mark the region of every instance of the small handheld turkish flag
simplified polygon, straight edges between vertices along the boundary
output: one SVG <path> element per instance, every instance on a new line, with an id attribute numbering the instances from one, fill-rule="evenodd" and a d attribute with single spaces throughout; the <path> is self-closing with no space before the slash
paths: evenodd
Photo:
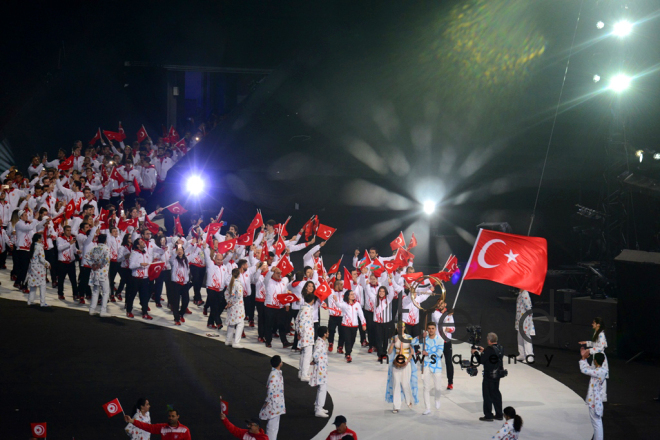
<path id="1" fill-rule="evenodd" d="M 278 262 L 277 267 L 282 271 L 281 276 L 284 277 L 294 270 L 294 268 L 292 264 L 286 255 Z"/>
<path id="2" fill-rule="evenodd" d="M 166 207 L 171 213 L 176 214 L 182 214 L 188 212 L 178 201 Z"/>
<path id="3" fill-rule="evenodd" d="M 395 260 L 389 260 L 384 263 L 384 267 L 386 271 L 390 274 L 391 274 L 396 271 L 396 270 L 399 266 L 396 262 Z"/>
<path id="4" fill-rule="evenodd" d="M 156 263 L 151 263 L 148 268 L 148 274 L 149 280 L 153 281 L 154 280 L 158 278 L 165 267 L 165 262 L 154 262 Z"/>
<path id="5" fill-rule="evenodd" d="M 226 401 L 222 400 L 221 401 L 221 410 L 223 414 L 227 415 L 228 413 L 228 404 Z"/>
<path id="6" fill-rule="evenodd" d="M 144 125 L 142 125 L 137 134 L 137 138 L 138 142 L 141 142 L 148 138 L 148 135 L 145 128 L 144 129 Z"/>
<path id="7" fill-rule="evenodd" d="M 286 249 L 286 245 L 282 237 L 282 235 L 279 235 L 274 247 L 275 251 L 275 254 L 279 257 Z"/>
<path id="8" fill-rule="evenodd" d="M 73 155 L 71 155 L 61 163 L 58 165 L 58 169 L 66 171 L 67 170 L 73 168 L 74 164 L 74 159 Z"/>
<path id="9" fill-rule="evenodd" d="M 127 231 L 128 227 L 130 227 L 137 228 L 139 225 L 139 221 L 136 217 L 136 219 L 124 220 L 120 220 L 117 225 L 117 228 L 123 231 Z"/>
<path id="10" fill-rule="evenodd" d="M 249 231 L 242 235 L 237 238 L 237 245 L 243 246 L 247 247 L 252 245 L 253 243 L 254 235 L 254 231 Z"/>
<path id="11" fill-rule="evenodd" d="M 415 282 L 419 280 L 420 278 L 424 276 L 422 272 L 415 272 L 417 273 L 413 273 L 402 275 L 402 279 L 403 278 L 409 283 Z"/>
<path id="12" fill-rule="evenodd" d="M 267 261 L 269 257 L 269 252 L 267 242 L 266 240 L 263 240 L 262 245 L 262 249 L 260 259 L 260 261 Z"/>
<path id="13" fill-rule="evenodd" d="M 103 134 L 105 135 L 108 140 L 115 140 L 120 142 L 124 140 L 123 139 L 122 134 L 118 132 L 114 132 L 106 130 L 103 130 Z"/>
<path id="14" fill-rule="evenodd" d="M 396 257 L 395 258 L 395 262 L 400 266 L 404 266 L 408 265 L 409 260 L 414 258 L 414 255 L 403 248 L 399 248 L 397 251 Z"/>
<path id="15" fill-rule="evenodd" d="M 47 434 L 47 424 L 48 423 L 45 422 L 41 423 L 31 423 L 31 427 L 32 435 L 35 438 L 46 438 Z"/>
<path id="16" fill-rule="evenodd" d="M 89 144 L 90 146 L 95 144 L 96 142 L 101 140 L 101 131 L 100 127 L 99 127 L 97 132 L 93 138 L 89 141 Z"/>
<path id="17" fill-rule="evenodd" d="M 249 231 L 255 230 L 259 228 L 263 225 L 263 218 L 260 212 L 257 212 L 257 213 L 247 229 Z"/>
<path id="18" fill-rule="evenodd" d="M 66 218 L 69 219 L 74 215 L 75 211 L 75 204 L 74 199 L 71 199 L 67 204 L 65 208 L 65 213 L 64 213 Z"/>
<path id="19" fill-rule="evenodd" d="M 121 122 L 120 120 L 118 131 L 121 136 L 121 139 L 119 139 L 120 142 L 126 139 L 126 135 L 124 130 L 122 127 Z"/>
<path id="20" fill-rule="evenodd" d="M 144 222 L 144 224 L 151 233 L 155 235 L 159 232 L 160 228 L 157 224 L 153 222 L 146 215 Z"/>
<path id="21" fill-rule="evenodd" d="M 321 224 L 320 223 L 317 230 L 316 235 L 323 240 L 327 240 L 333 235 L 336 230 L 337 229 Z"/>
<path id="22" fill-rule="evenodd" d="M 418 244 L 415 236 L 413 232 L 412 235 L 412 236 L 408 246 L 408 250 L 409 250 L 417 246 L 417 244 Z"/>
<path id="23" fill-rule="evenodd" d="M 298 299 L 295 295 L 289 292 L 290 293 L 285 293 L 276 295 L 277 300 L 280 304 L 285 305 L 293 303 L 297 301 Z"/>
<path id="24" fill-rule="evenodd" d="M 112 417 L 122 412 L 123 412 L 123 410 L 120 403 L 116 397 L 115 399 L 103 405 L 104 410 L 108 416 L 108 417 Z"/>
<path id="25" fill-rule="evenodd" d="M 175 142 L 179 140 L 179 135 L 173 125 L 171 125 L 171 126 L 168 133 L 168 137 L 170 138 L 171 142 Z"/>
<path id="26" fill-rule="evenodd" d="M 183 138 L 181 139 L 173 145 L 173 147 L 179 149 L 182 153 L 183 155 L 187 154 L 187 148 L 185 140 L 185 138 Z"/>
<path id="27" fill-rule="evenodd" d="M 333 265 L 331 267 L 328 271 L 328 274 L 333 274 L 337 272 L 338 272 L 340 265 L 343 259 L 343 255 L 342 254 L 339 261 Z"/>
<path id="28" fill-rule="evenodd" d="M 523 236 L 481 229 L 479 233 L 469 261 L 465 271 L 464 279 L 486 279 L 525 290 L 540 295 L 542 290 L 547 270 L 547 242 L 544 238 Z M 476 261 L 472 261 L 475 256 Z"/>
<path id="29" fill-rule="evenodd" d="M 133 182 L 133 184 L 135 188 L 135 192 L 136 196 L 139 196 L 141 192 L 141 190 L 138 182 L 136 177 L 134 177 Z"/>
<path id="30" fill-rule="evenodd" d="M 117 167 L 114 167 L 109 177 L 110 179 L 114 179 L 115 180 L 120 184 L 125 181 L 125 180 L 121 174 L 119 172 Z"/>
<path id="31" fill-rule="evenodd" d="M 344 288 L 348 290 L 352 290 L 351 283 L 352 282 L 352 278 L 351 274 L 347 268 L 345 266 L 344 268 Z"/>
<path id="32" fill-rule="evenodd" d="M 234 250 L 236 246 L 237 240 L 238 239 L 230 239 L 232 240 L 227 240 L 218 243 L 218 249 L 217 247 L 218 252 L 223 254 Z"/>
<path id="33" fill-rule="evenodd" d="M 332 293 L 333 291 L 330 287 L 325 279 L 321 279 L 319 285 L 315 290 L 314 293 L 321 301 L 325 301 Z"/>
<path id="34" fill-rule="evenodd" d="M 400 248 L 404 248 L 405 246 L 405 239 L 402 232 L 401 232 L 399 236 L 393 241 L 390 244 L 391 248 L 393 251 Z"/>
<path id="35" fill-rule="evenodd" d="M 180 221 L 179 216 L 178 216 L 174 218 L 175 227 L 175 231 L 177 233 L 175 234 L 184 235 L 183 229 Z"/>

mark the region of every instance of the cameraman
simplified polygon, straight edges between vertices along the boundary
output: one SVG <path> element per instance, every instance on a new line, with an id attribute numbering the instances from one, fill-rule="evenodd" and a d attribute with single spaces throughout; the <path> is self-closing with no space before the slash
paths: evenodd
<path id="1" fill-rule="evenodd" d="M 484 421 L 503 420 L 502 397 L 499 389 L 500 379 L 503 375 L 503 350 L 498 344 L 498 338 L 496 334 L 491 332 L 487 336 L 488 347 L 484 349 L 483 347 L 476 347 L 471 350 L 473 357 L 484 367 L 483 372 L 482 393 L 484 401 L 483 405 L 484 417 L 479 418 L 480 421 Z M 492 408 L 493 404 L 495 408 L 495 415 L 493 418 Z"/>

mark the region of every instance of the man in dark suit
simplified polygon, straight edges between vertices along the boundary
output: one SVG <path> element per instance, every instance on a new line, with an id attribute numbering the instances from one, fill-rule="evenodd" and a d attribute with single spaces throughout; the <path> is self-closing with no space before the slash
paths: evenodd
<path id="1" fill-rule="evenodd" d="M 482 393 L 484 401 L 483 405 L 484 417 L 479 418 L 480 421 L 484 421 L 503 420 L 502 403 L 502 397 L 499 389 L 500 379 L 498 371 L 503 369 L 503 350 L 498 344 L 498 338 L 496 334 L 491 332 L 487 336 L 488 348 L 479 347 L 472 349 L 472 356 L 484 367 L 483 372 Z M 495 410 L 495 414 L 493 417 L 492 407 L 494 406 Z"/>

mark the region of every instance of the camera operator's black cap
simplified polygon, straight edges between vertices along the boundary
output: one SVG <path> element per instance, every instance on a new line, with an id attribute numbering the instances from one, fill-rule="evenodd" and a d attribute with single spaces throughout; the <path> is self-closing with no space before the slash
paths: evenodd
<path id="1" fill-rule="evenodd" d="M 248 425 L 255 424 L 259 426 L 260 426 L 260 422 L 259 419 L 255 418 L 249 418 L 251 419 L 246 419 L 245 422 Z"/>
<path id="2" fill-rule="evenodd" d="M 336 417 L 334 422 L 332 423 L 336 426 L 338 426 L 342 424 L 343 423 L 347 423 L 347 418 L 342 415 L 340 415 Z"/>

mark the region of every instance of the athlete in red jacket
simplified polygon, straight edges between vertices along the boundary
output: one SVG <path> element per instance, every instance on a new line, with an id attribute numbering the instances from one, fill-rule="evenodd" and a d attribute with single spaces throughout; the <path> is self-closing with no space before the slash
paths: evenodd
<path id="1" fill-rule="evenodd" d="M 248 429 L 242 429 L 235 426 L 228 420 L 225 414 L 221 413 L 220 417 L 223 423 L 228 430 L 233 435 L 237 438 L 244 440 L 268 440 L 268 437 L 260 426 L 258 420 L 246 420 L 247 426 L 248 424 Z"/>
<path id="2" fill-rule="evenodd" d="M 177 410 L 172 409 L 168 411 L 168 423 L 152 424 L 148 424 L 134 419 L 127 415 L 125 415 L 125 421 L 132 424 L 138 428 L 153 434 L 161 435 L 161 440 L 191 440 L 189 428 L 179 423 L 179 415 Z"/>

